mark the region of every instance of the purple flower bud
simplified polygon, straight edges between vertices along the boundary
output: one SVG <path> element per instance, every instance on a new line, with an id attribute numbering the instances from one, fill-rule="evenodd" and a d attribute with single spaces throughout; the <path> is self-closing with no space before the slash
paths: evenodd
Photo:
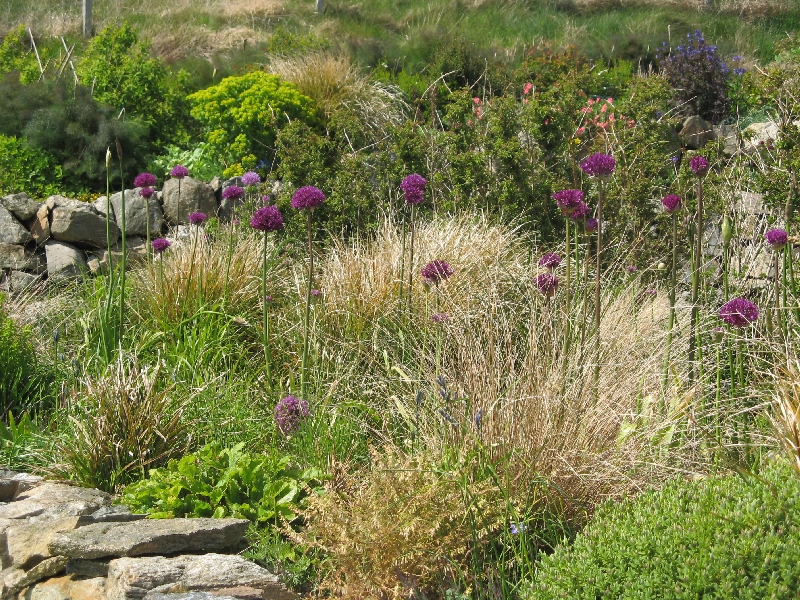
<path id="1" fill-rule="evenodd" d="M 310 292 L 311 296 L 315 297 L 319 297 L 321 294 L 321 290 L 315 289 L 311 289 Z"/>
<path id="2" fill-rule="evenodd" d="M 680 196 L 673 194 L 665 196 L 662 200 L 662 205 L 666 212 L 671 214 L 679 211 L 682 207 L 682 200 Z"/>
<path id="3" fill-rule="evenodd" d="M 170 170 L 170 176 L 177 179 L 182 179 L 189 175 L 189 170 L 185 166 L 181 165 L 177 165 Z"/>
<path id="4" fill-rule="evenodd" d="M 187 218 L 190 223 L 194 225 L 201 225 L 208 218 L 207 215 L 201 212 L 194 212 L 189 214 Z"/>
<path id="5" fill-rule="evenodd" d="M 424 192 L 427 181 L 421 176 L 415 173 L 407 176 L 401 181 L 400 188 L 403 190 L 406 203 L 410 205 L 416 205 L 421 203 L 424 199 Z"/>
<path id="6" fill-rule="evenodd" d="M 251 227 L 257 230 L 267 232 L 276 231 L 280 229 L 284 226 L 284 221 L 282 215 L 277 206 L 269 205 L 256 210 L 250 222 Z"/>
<path id="7" fill-rule="evenodd" d="M 274 410 L 275 419 L 279 430 L 286 436 L 295 431 L 310 414 L 308 402 L 297 398 L 292 395 L 288 395 L 278 402 Z"/>
<path id="8" fill-rule="evenodd" d="M 139 195 L 144 198 L 149 200 L 153 195 L 155 190 L 153 188 L 149 187 L 144 187 L 139 190 Z"/>
<path id="9" fill-rule="evenodd" d="M 535 280 L 537 287 L 541 293 L 547 297 L 552 297 L 557 290 L 558 284 L 558 277 L 549 272 L 538 275 Z"/>
<path id="10" fill-rule="evenodd" d="M 768 244 L 776 251 L 782 250 L 788 244 L 788 235 L 786 231 L 779 228 L 768 230 L 765 234 L 765 238 Z"/>
<path id="11" fill-rule="evenodd" d="M 304 186 L 295 191 L 291 201 L 291 206 L 296 209 L 312 209 L 322 204 L 325 200 L 325 196 L 323 192 L 314 186 Z"/>
<path id="12" fill-rule="evenodd" d="M 557 267 L 561 264 L 562 259 L 558 254 L 554 253 L 547 253 L 542 256 L 538 263 L 539 267 L 544 267 L 551 270 Z"/>
<path id="13" fill-rule="evenodd" d="M 261 179 L 259 175 L 255 172 L 249 171 L 242 175 L 241 180 L 243 185 L 248 187 L 256 185 L 261 183 Z"/>
<path id="14" fill-rule="evenodd" d="M 598 230 L 598 221 L 595 217 L 591 217 L 586 219 L 584 226 L 585 233 L 592 233 Z"/>
<path id="15" fill-rule="evenodd" d="M 227 199 L 234 201 L 241 199 L 244 195 L 244 190 L 238 186 L 233 185 L 225 188 L 222 193 L 222 198 Z"/>
<path id="16" fill-rule="evenodd" d="M 167 250 L 172 244 L 165 238 L 157 238 L 152 241 L 151 245 L 155 253 L 160 254 Z"/>
<path id="17" fill-rule="evenodd" d="M 626 267 L 627 272 L 632 274 L 638 272 L 638 267 L 634 265 L 630 265 Z"/>
<path id="18" fill-rule="evenodd" d="M 696 176 L 701 177 L 705 176 L 709 169 L 709 161 L 704 157 L 700 155 L 695 155 L 690 159 L 689 164 L 691 170 Z"/>
<path id="19" fill-rule="evenodd" d="M 616 163 L 615 159 L 609 155 L 601 153 L 597 153 L 588 157 L 580 163 L 580 168 L 588 175 L 592 177 L 606 177 L 614 173 Z"/>
<path id="20" fill-rule="evenodd" d="M 572 211 L 569 215 L 569 217 L 572 221 L 577 222 L 583 221 L 589 214 L 590 210 L 588 206 L 585 202 L 581 201 Z"/>
<path id="21" fill-rule="evenodd" d="M 721 320 L 734 327 L 740 328 L 756 321 L 759 315 L 758 307 L 753 303 L 742 297 L 737 297 L 724 304 L 720 309 L 718 314 Z"/>
<path id="22" fill-rule="evenodd" d="M 567 189 L 554 193 L 551 197 L 555 199 L 564 216 L 568 216 L 583 203 L 583 198 L 584 194 L 581 190 L 571 189 Z"/>
<path id="23" fill-rule="evenodd" d="M 421 271 L 423 279 L 432 284 L 438 285 L 439 282 L 447 279 L 454 274 L 454 270 L 452 268 L 446 261 L 440 260 L 434 260 L 423 267 Z"/>
<path id="24" fill-rule="evenodd" d="M 440 324 L 448 321 L 450 316 L 446 313 L 437 313 L 432 315 L 431 316 L 431 320 L 435 323 Z"/>
<path id="25" fill-rule="evenodd" d="M 138 188 L 154 187 L 157 183 L 156 177 L 150 173 L 145 172 L 138 175 L 134 180 L 134 186 Z"/>

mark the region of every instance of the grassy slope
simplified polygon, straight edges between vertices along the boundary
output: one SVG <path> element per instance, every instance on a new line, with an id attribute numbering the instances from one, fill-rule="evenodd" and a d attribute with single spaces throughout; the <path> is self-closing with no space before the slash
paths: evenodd
<path id="1" fill-rule="evenodd" d="M 680 2 L 672 0 L 519 0 L 328 0 L 324 17 L 313 14 L 314 0 L 95 0 L 95 23 L 97 28 L 127 19 L 152 39 L 155 51 L 170 60 L 199 55 L 210 57 L 217 52 L 265 43 L 278 26 L 299 33 L 311 32 L 356 54 L 364 65 L 373 65 L 382 59 L 421 65 L 446 37 L 461 36 L 481 47 L 496 50 L 498 56 L 520 56 L 526 48 L 543 40 L 579 46 L 592 55 L 621 56 L 635 60 L 654 53 L 653 49 L 671 34 L 673 40 L 698 27 L 726 53 L 738 52 L 764 63 L 773 57 L 775 43 L 800 29 L 800 5 L 789 0 L 714 0 L 710 6 L 691 0 Z M 7 0 L 0 9 L 0 34 L 23 22 L 40 34 L 77 34 L 80 29 L 80 0 Z"/>

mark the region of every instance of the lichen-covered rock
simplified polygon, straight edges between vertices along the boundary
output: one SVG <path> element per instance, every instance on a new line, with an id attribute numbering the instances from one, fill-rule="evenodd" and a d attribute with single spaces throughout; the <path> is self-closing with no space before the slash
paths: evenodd
<path id="1" fill-rule="evenodd" d="M 34 585 L 27 589 L 22 597 L 25 600 L 106 600 L 105 591 L 105 578 L 99 577 L 84 579 L 68 575 L 49 579 Z"/>
<path id="2" fill-rule="evenodd" d="M 33 218 L 37 213 L 40 203 L 32 199 L 28 194 L 21 192 L 0 197 L 0 204 L 15 216 L 19 221 L 25 222 Z"/>
<path id="3" fill-rule="evenodd" d="M 150 231 L 152 236 L 160 231 L 164 223 L 162 208 L 155 194 L 148 201 L 139 194 L 140 188 L 125 190 L 125 230 L 128 236 L 147 236 L 147 212 L 149 207 Z M 122 228 L 122 193 L 118 192 L 111 196 L 113 214 L 120 229 Z"/>
<path id="4" fill-rule="evenodd" d="M 684 122 L 680 135 L 684 140 L 687 148 L 692 149 L 702 149 L 708 142 L 716 140 L 716 136 L 713 125 L 699 116 L 695 115 L 687 118 Z"/>
<path id="5" fill-rule="evenodd" d="M 88 267 L 85 253 L 81 250 L 67 243 L 51 240 L 45 243 L 45 249 L 47 261 L 47 268 L 48 276 L 51 280 L 75 277 L 87 271 Z"/>
<path id="6" fill-rule="evenodd" d="M 29 490 L 19 494 L 13 502 L 0 506 L 0 519 L 20 519 L 33 518 L 40 521 L 75 516 L 90 515 L 103 506 L 110 504 L 110 496 L 100 490 L 73 486 L 61 483 L 45 482 Z"/>
<path id="7" fill-rule="evenodd" d="M 4 206 L 0 205 L 0 243 L 5 244 L 11 244 L 24 245 L 32 240 L 31 234 L 13 214 L 7 210 Z"/>
<path id="8" fill-rule="evenodd" d="M 50 196 L 45 203 L 50 209 L 50 234 L 52 239 L 100 248 L 107 247 L 106 218 L 99 213 L 93 205 L 60 196 Z M 115 222 L 109 222 L 108 226 L 112 245 L 120 237 L 120 231 Z"/>
<path id="9" fill-rule="evenodd" d="M 16 526 L 8 528 L 5 533 L 5 545 L 0 550 L 0 559 L 4 568 L 13 566 L 27 571 L 46 559 L 53 556 L 48 549 L 48 544 L 55 533 L 72 530 L 79 525 L 80 517 L 72 516 L 37 522 L 28 522 L 27 520 Z"/>
<path id="10" fill-rule="evenodd" d="M 166 218 L 172 225 L 186 224 L 188 215 L 194 212 L 201 212 L 211 217 L 216 215 L 218 207 L 217 199 L 211 186 L 202 182 L 189 177 L 181 179 L 168 179 L 163 186 L 163 207 Z"/>

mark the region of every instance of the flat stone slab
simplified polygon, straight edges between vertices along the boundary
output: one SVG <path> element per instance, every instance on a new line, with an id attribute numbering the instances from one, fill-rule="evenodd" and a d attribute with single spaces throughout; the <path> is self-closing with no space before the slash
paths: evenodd
<path id="1" fill-rule="evenodd" d="M 18 494 L 13 502 L 0 506 L 0 519 L 17 519 L 34 518 L 38 520 L 56 519 L 63 517 L 89 515 L 95 512 L 102 507 L 110 504 L 110 495 L 96 489 L 83 488 L 60 483 L 45 482 L 25 492 Z"/>
<path id="2" fill-rule="evenodd" d="M 81 527 L 76 530 L 55 535 L 49 545 L 51 554 L 75 558 L 91 559 L 107 557 L 128 557 L 152 554 L 172 554 L 182 552 L 192 552 L 222 550 L 232 547 L 242 539 L 249 524 L 247 520 L 233 519 L 188 518 L 184 519 L 143 520 L 125 523 L 98 523 Z"/>
<path id="3" fill-rule="evenodd" d="M 31 586 L 25 593 L 24 600 L 106 600 L 105 591 L 105 579 L 100 577 L 87 579 L 77 578 L 68 575 L 49 579 Z"/>
<path id="4" fill-rule="evenodd" d="M 168 600 L 217 600 L 222 596 L 242 598 L 235 590 L 246 590 L 247 597 L 255 590 L 261 591 L 261 598 L 268 600 L 293 600 L 297 596 L 281 584 L 277 576 L 256 564 L 236 555 L 206 554 L 172 557 L 122 558 L 110 561 L 106 592 L 108 600 L 158 600 L 159 595 L 169 596 Z M 208 592 L 217 595 L 212 599 L 195 595 L 182 596 L 187 593 Z"/>

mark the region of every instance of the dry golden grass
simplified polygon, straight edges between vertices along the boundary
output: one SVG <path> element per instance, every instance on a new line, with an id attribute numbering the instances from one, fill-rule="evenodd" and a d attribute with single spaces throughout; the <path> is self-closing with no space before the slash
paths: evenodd
<path id="1" fill-rule="evenodd" d="M 790 362 L 784 372 L 779 377 L 775 387 L 774 410 L 770 418 L 778 440 L 784 451 L 795 469 L 800 473 L 800 365 L 796 360 Z"/>

